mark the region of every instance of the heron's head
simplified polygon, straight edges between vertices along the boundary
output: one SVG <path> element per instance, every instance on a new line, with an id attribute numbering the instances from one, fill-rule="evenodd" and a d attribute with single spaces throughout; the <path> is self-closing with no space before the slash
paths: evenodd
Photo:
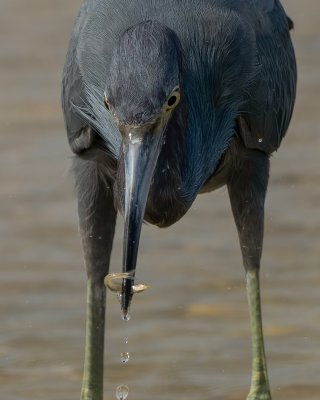
<path id="1" fill-rule="evenodd" d="M 125 230 L 123 268 L 125 272 L 135 269 L 142 222 L 151 182 L 160 151 L 165 137 L 167 124 L 179 105 L 180 99 L 180 72 L 181 58 L 179 40 L 173 31 L 158 22 L 152 21 L 145 21 L 131 28 L 124 33 L 115 49 L 111 62 L 105 90 L 105 105 L 110 112 L 122 136 L 122 151 L 119 158 L 118 175 L 116 185 L 116 196 L 119 208 L 125 215 Z M 123 285 L 122 308 L 126 313 L 130 302 L 132 294 L 131 281 L 125 280 Z"/>
<path id="2" fill-rule="evenodd" d="M 145 21 L 127 30 L 122 36 L 114 51 L 106 84 L 105 99 L 106 106 L 111 112 L 121 132 L 125 136 L 123 128 L 130 126 L 135 127 L 155 124 L 161 119 L 167 119 L 179 101 L 180 95 L 180 52 L 179 40 L 172 30 L 156 21 Z"/>

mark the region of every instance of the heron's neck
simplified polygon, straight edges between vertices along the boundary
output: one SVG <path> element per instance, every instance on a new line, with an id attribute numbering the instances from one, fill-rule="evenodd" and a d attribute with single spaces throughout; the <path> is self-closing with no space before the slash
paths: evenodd
<path id="1" fill-rule="evenodd" d="M 191 90 L 187 91 L 193 98 L 185 98 L 183 102 L 168 125 L 165 142 L 160 153 L 150 192 L 146 212 L 146 219 L 160 226 L 168 226 L 175 222 L 185 214 L 192 204 L 201 188 L 209 178 L 214 174 L 222 155 L 226 150 L 234 132 L 235 111 L 227 107 L 221 108 L 214 108 L 209 94 L 204 90 L 198 94 L 194 85 L 194 97 Z"/>
<path id="2" fill-rule="evenodd" d="M 209 66 L 205 67 L 209 61 L 204 59 L 199 65 L 191 65 L 188 70 L 184 72 L 184 86 L 186 95 L 187 121 L 182 138 L 183 144 L 182 189 L 187 199 L 193 201 L 198 192 L 211 175 L 213 175 L 223 154 L 226 150 L 234 133 L 235 123 L 238 107 L 238 102 L 225 102 L 219 101 L 221 88 L 217 86 L 214 71 Z"/>

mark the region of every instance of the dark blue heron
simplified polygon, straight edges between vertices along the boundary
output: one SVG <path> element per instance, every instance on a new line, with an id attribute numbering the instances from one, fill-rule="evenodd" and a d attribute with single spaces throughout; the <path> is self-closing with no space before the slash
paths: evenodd
<path id="1" fill-rule="evenodd" d="M 296 86 L 296 63 L 289 32 L 293 25 L 278 0 L 131 0 L 86 0 L 83 4 L 75 24 L 64 69 L 62 99 L 69 144 L 76 156 L 73 163 L 81 234 L 88 279 L 86 348 L 82 399 L 102 400 L 105 299 L 104 278 L 108 272 L 117 211 L 125 215 L 123 266 L 124 272 L 135 271 L 141 227 L 144 220 L 161 227 L 171 226 L 186 213 L 199 193 L 211 191 L 223 185 L 227 185 L 234 217 L 238 231 L 246 275 L 253 344 L 252 384 L 247 399 L 271 399 L 264 349 L 260 305 L 259 273 L 263 239 L 264 205 L 269 173 L 269 157 L 279 146 L 287 130 L 293 110 Z M 120 286 L 122 312 L 126 315 L 132 297 L 134 272 L 130 279 L 124 279 Z"/>

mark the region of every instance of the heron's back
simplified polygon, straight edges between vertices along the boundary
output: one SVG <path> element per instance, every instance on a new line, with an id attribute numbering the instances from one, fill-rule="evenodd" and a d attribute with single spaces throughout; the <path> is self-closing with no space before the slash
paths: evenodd
<path id="1" fill-rule="evenodd" d="M 154 1 L 134 0 L 129 2 L 125 0 L 92 0 L 84 2 L 77 20 L 71 40 L 65 70 L 63 100 L 66 119 L 68 129 L 77 129 L 82 122 L 73 112 L 70 103 L 83 108 L 87 114 L 93 116 L 96 124 L 95 128 L 112 146 L 111 150 L 115 155 L 119 151 L 120 141 L 116 128 L 103 106 L 103 91 L 112 53 L 120 37 L 129 27 L 142 21 L 152 19 L 157 20 L 175 31 L 180 39 L 186 59 L 194 43 L 201 44 L 201 36 L 195 42 L 191 39 L 204 33 L 218 14 L 227 19 L 230 13 L 237 15 L 239 22 L 245 24 L 253 33 L 258 51 L 257 62 L 261 64 L 260 71 L 261 78 L 247 90 L 248 95 L 244 110 L 252 135 L 247 140 L 248 146 L 260 149 L 270 153 L 277 148 L 288 127 L 292 111 L 295 94 L 295 62 L 287 25 L 287 18 L 278 0 L 248 0 L 244 1 L 234 0 L 170 0 Z M 219 40 L 218 33 L 211 41 Z M 209 38 L 203 39 L 204 46 Z M 231 29 L 226 23 L 224 29 Z"/>

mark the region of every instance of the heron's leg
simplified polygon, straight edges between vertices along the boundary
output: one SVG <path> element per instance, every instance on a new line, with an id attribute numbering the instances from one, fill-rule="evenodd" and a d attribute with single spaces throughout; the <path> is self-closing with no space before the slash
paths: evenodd
<path id="1" fill-rule="evenodd" d="M 81 400 L 103 400 L 103 365 L 104 343 L 105 313 L 105 290 L 101 285 L 96 285 L 88 278 L 87 287 L 87 300 L 86 323 L 86 330 L 85 353 L 83 379 L 81 393 Z"/>
<path id="2" fill-rule="evenodd" d="M 239 236 L 245 270 L 246 271 L 247 291 L 251 326 L 252 340 L 252 375 L 250 392 L 246 400 L 271 400 L 265 354 L 262 324 L 259 279 L 260 260 L 262 252 L 264 221 L 264 204 L 266 191 L 268 182 L 269 164 L 269 159 L 264 153 L 252 150 L 242 149 L 237 156 L 235 162 L 234 171 L 228 183 L 228 187 L 231 204 Z"/>
<path id="3" fill-rule="evenodd" d="M 250 392 L 246 400 L 271 400 L 271 395 L 269 385 L 265 352 L 262 326 L 261 303 L 260 296 L 259 277 L 259 273 L 258 269 L 253 271 L 248 271 L 246 276 L 247 280 L 247 293 L 249 306 L 252 337 L 252 346 L 253 352 L 251 385 Z"/>
<path id="4" fill-rule="evenodd" d="M 79 225 L 88 279 L 87 284 L 87 300 L 86 335 L 84 369 L 81 400 L 103 400 L 103 370 L 104 348 L 105 313 L 106 290 L 103 281 L 108 272 L 113 239 L 116 219 L 116 213 L 113 203 L 113 193 L 103 172 L 103 168 L 95 161 L 84 160 L 76 158 L 74 164 L 74 170 L 78 203 Z"/>

